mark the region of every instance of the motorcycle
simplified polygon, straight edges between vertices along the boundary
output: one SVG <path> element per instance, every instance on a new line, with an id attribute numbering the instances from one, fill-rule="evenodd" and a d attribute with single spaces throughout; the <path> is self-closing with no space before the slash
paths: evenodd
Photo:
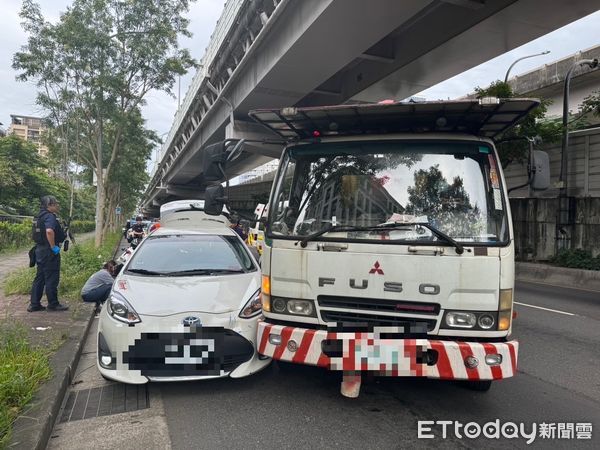
<path id="1" fill-rule="evenodd" d="M 132 232 L 128 237 L 129 247 L 125 249 L 123 253 L 117 258 L 117 263 L 121 264 L 125 264 L 130 258 L 136 249 L 145 237 L 145 232 L 143 236 L 134 236 Z"/>

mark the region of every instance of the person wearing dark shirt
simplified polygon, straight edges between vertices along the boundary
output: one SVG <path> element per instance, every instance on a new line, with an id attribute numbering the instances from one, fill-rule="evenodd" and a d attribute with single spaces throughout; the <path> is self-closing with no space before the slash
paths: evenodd
<path id="1" fill-rule="evenodd" d="M 37 272 L 33 282 L 28 310 L 30 312 L 46 310 L 46 307 L 41 304 L 41 299 L 45 289 L 48 304 L 47 309 L 51 311 L 63 311 L 68 310 L 68 306 L 60 304 L 58 298 L 58 287 L 60 276 L 60 255 L 61 245 L 65 239 L 65 233 L 56 217 L 59 207 L 58 201 L 52 196 L 43 196 L 41 200 L 40 211 L 33 224 L 33 238 L 36 244 L 35 251 L 35 256 L 37 267 Z"/>
<path id="2" fill-rule="evenodd" d="M 113 259 L 104 264 L 102 269 L 93 274 L 87 281 L 83 287 L 81 293 L 82 298 L 84 302 L 93 302 L 97 305 L 104 302 L 108 298 L 113 284 L 114 278 L 118 273 L 119 267 Z"/>

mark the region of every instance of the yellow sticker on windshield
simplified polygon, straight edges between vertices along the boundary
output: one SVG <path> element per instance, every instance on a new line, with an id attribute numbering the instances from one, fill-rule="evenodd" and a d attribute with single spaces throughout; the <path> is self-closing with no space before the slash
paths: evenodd
<path id="1" fill-rule="evenodd" d="M 490 166 L 490 171 L 489 175 L 491 184 L 493 189 L 499 189 L 499 177 L 495 161 L 492 155 L 488 155 L 488 158 Z"/>

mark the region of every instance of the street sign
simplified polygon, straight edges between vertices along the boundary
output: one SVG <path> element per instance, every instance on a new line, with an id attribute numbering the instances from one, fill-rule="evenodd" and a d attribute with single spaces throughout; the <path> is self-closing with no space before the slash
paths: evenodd
<path id="1" fill-rule="evenodd" d="M 120 207 L 116 207 L 115 210 L 116 215 L 121 215 L 122 211 L 122 208 Z"/>

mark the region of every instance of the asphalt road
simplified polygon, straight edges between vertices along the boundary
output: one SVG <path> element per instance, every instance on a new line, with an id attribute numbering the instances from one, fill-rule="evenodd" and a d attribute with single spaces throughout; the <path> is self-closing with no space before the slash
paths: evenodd
<path id="1" fill-rule="evenodd" d="M 473 392 L 456 383 L 423 379 L 396 379 L 381 377 L 364 380 L 359 399 L 346 399 L 339 394 L 341 374 L 305 366 L 273 363 L 262 372 L 247 378 L 180 383 L 149 384 L 149 408 L 130 412 L 59 423 L 55 426 L 49 448 L 62 450 L 95 448 L 163 449 L 230 448 L 234 449 L 309 448 L 377 449 L 438 447 L 445 448 L 480 448 L 600 448 L 600 293 L 519 282 L 516 287 L 517 318 L 514 324 L 514 336 L 520 341 L 519 372 L 515 378 L 496 382 L 488 393 Z M 525 438 L 505 439 L 473 439 L 456 436 L 452 426 L 443 440 L 441 425 L 432 426 L 433 439 L 418 439 L 418 421 L 445 421 L 483 424 L 490 422 L 524 424 L 526 434 L 535 431 L 535 441 L 528 446 Z M 94 323 L 70 391 L 82 395 L 90 389 L 110 389 L 114 383 L 104 380 L 95 367 L 96 327 Z M 551 441 L 540 437 L 541 423 L 592 423 L 592 440 L 563 439 Z"/>
<path id="2" fill-rule="evenodd" d="M 460 439 L 451 432 L 446 440 L 441 438 L 442 427 L 433 427 L 436 439 L 417 439 L 419 420 L 452 420 L 466 423 L 474 421 L 481 425 L 491 421 L 524 423 L 528 434 L 535 423 L 593 423 L 592 441 L 562 439 L 551 442 L 538 436 L 531 447 L 600 448 L 600 357 L 600 293 L 518 282 L 516 289 L 517 318 L 514 324 L 514 336 L 520 340 L 519 373 L 515 378 L 495 383 L 488 393 L 473 392 L 456 383 L 431 380 L 376 378 L 363 382 L 360 398 L 352 400 L 339 395 L 340 375 L 316 368 L 275 363 L 261 373 L 245 379 L 176 384 L 152 385 L 151 395 L 161 395 L 172 446 L 177 449 L 198 448 L 394 448 L 437 446 L 448 447 L 490 446 L 507 448 L 527 446 L 525 439 Z"/>

